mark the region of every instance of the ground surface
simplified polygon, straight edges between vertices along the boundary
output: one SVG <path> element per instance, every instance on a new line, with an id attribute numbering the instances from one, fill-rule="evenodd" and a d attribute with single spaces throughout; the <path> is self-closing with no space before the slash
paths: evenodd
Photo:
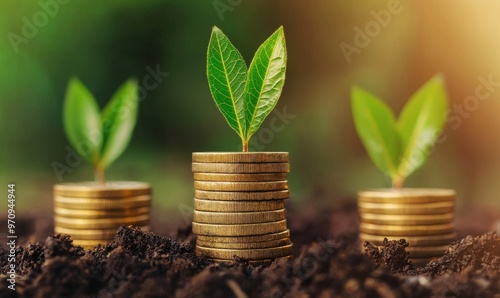
<path id="1" fill-rule="evenodd" d="M 294 245 L 294 261 L 275 263 L 266 267 L 253 267 L 238 259 L 230 264 L 217 264 L 194 254 L 194 238 L 189 226 L 183 225 L 176 231 L 166 229 L 165 223 L 155 222 L 152 233 L 144 233 L 137 229 L 125 227 L 120 228 L 113 243 L 88 251 L 73 246 L 67 236 L 49 236 L 52 226 L 49 217 L 30 218 L 18 223 L 17 230 L 23 232 L 19 239 L 21 243 L 41 241 L 34 244 L 27 244 L 17 249 L 17 264 L 18 274 L 15 292 L 7 289 L 8 282 L 5 275 L 8 251 L 0 245 L 1 274 L 0 279 L 0 297 L 245 297 L 490 297 L 500 297 L 500 238 L 494 233 L 486 233 L 496 228 L 500 217 L 490 210 L 468 209 L 458 211 L 456 226 L 460 238 L 443 257 L 421 268 L 416 268 L 407 262 L 404 241 L 387 242 L 383 247 L 378 248 L 368 245 L 365 254 L 359 254 L 357 240 L 357 219 L 355 206 L 350 204 L 331 210 L 313 207 L 297 210 L 289 208 L 288 219 Z"/>

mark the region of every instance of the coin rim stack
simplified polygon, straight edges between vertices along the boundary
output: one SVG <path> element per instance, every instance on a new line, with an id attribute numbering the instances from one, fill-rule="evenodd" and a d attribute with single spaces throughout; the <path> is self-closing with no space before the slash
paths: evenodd
<path id="1" fill-rule="evenodd" d="M 122 224 L 138 226 L 144 231 L 148 231 L 150 222 L 151 188 L 149 183 L 130 181 L 110 181 L 103 184 L 95 182 L 63 183 L 54 185 L 53 191 L 54 195 L 54 233 L 67 234 L 71 236 L 74 245 L 79 245 L 85 248 L 92 248 L 99 244 L 107 244 L 113 240 L 117 230 Z M 116 208 L 117 204 L 121 207 Z"/>
<path id="2" fill-rule="evenodd" d="M 409 244 L 406 250 L 410 252 L 410 261 L 417 266 L 423 265 L 434 259 L 441 257 L 456 237 L 453 227 L 454 213 L 456 194 L 454 190 L 448 189 L 424 189 L 406 188 L 401 190 L 389 189 L 375 189 L 358 192 L 358 198 L 357 202 L 360 221 L 360 232 L 359 236 L 361 245 L 366 241 L 380 246 L 384 239 L 393 240 L 406 239 Z"/>
<path id="3" fill-rule="evenodd" d="M 290 240 L 290 233 L 287 228 L 284 204 L 284 200 L 289 198 L 287 175 L 289 168 L 288 152 L 194 152 L 192 155 L 195 193 L 193 223 L 193 233 L 197 234 L 196 247 L 197 253 L 208 257 L 217 262 L 229 262 L 233 260 L 235 255 L 255 265 L 269 263 L 277 259 L 290 259 L 292 252 L 292 244 Z"/>

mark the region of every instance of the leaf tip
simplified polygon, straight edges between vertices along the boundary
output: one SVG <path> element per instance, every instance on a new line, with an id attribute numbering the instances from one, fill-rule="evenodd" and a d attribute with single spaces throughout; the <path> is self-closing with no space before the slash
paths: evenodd
<path id="1" fill-rule="evenodd" d="M 71 86 L 77 84 L 81 84 L 81 80 L 76 76 L 71 76 L 68 83 L 68 86 Z"/>
<path id="2" fill-rule="evenodd" d="M 136 86 L 138 85 L 138 81 L 137 77 L 131 77 L 127 80 L 127 84 L 131 85 Z"/>
<path id="3" fill-rule="evenodd" d="M 437 73 L 432 79 L 432 81 L 435 81 L 437 83 L 443 84 L 444 86 L 445 80 L 444 74 L 440 73 Z"/>
<path id="4" fill-rule="evenodd" d="M 284 28 L 282 24 L 273 34 L 273 35 L 277 35 L 284 40 L 285 35 L 284 32 Z"/>
<path id="5" fill-rule="evenodd" d="M 357 85 L 353 85 L 351 89 L 351 99 L 353 102 L 358 100 L 359 96 L 367 92 L 362 89 L 362 88 Z"/>

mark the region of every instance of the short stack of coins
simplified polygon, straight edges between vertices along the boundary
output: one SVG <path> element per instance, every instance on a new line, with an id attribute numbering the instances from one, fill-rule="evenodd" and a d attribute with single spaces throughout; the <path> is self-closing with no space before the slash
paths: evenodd
<path id="1" fill-rule="evenodd" d="M 410 254 L 410 261 L 417 266 L 423 265 L 434 259 L 441 257 L 455 239 L 456 235 L 453 228 L 455 201 L 455 194 L 454 190 L 438 189 L 403 189 L 401 190 L 383 190 L 363 191 L 358 193 L 358 208 L 360 216 L 360 238 L 361 244 L 367 241 L 375 245 L 380 245 L 384 239 L 393 240 L 405 239 L 410 244 L 406 249 Z"/>
<path id="2" fill-rule="evenodd" d="M 287 175 L 290 169 L 288 158 L 288 153 L 260 152 L 245 153 L 193 153 L 193 165 L 195 195 L 194 204 L 193 231 L 197 236 L 196 250 L 198 254 L 204 255 L 216 261 L 231 261 L 236 256 L 255 264 L 267 263 L 277 259 L 290 259 L 292 252 L 292 244 L 290 240 L 290 232 L 287 228 L 284 200 L 289 198 Z"/>
<path id="3" fill-rule="evenodd" d="M 99 244 L 107 244 L 113 240 L 119 227 L 123 225 L 137 226 L 144 230 L 149 230 L 151 195 L 151 188 L 149 184 L 140 182 L 109 182 L 102 184 L 91 182 L 71 183 L 55 184 L 54 189 L 54 229 L 56 234 L 66 234 L 70 235 L 75 245 L 79 245 L 85 248 L 91 248 Z"/>

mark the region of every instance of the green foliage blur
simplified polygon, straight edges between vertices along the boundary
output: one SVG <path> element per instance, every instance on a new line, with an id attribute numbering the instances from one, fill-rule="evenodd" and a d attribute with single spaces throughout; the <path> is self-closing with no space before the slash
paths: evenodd
<path id="1" fill-rule="evenodd" d="M 387 99 L 387 104 L 398 114 L 409 95 L 435 73 L 441 72 L 446 78 L 452 104 L 467 108 L 468 118 L 453 110 L 450 115 L 455 121 L 446 125 L 445 133 L 448 140 L 434 149 L 428 163 L 411 177 L 406 185 L 410 187 L 439 187 L 456 189 L 462 202 L 498 204 L 499 187 L 495 179 L 500 170 L 500 138 L 491 127 L 500 127 L 498 100 L 485 100 L 473 109 L 468 109 L 465 100 L 486 77 L 500 82 L 499 37 L 482 21 L 500 19 L 492 5 L 456 4 L 450 5 L 428 1 L 402 1 L 398 9 L 387 12 L 389 1 L 287 1 L 209 0 L 205 1 L 155 0 L 134 1 L 130 0 L 91 1 L 57 0 L 22 1 L 2 0 L 0 4 L 0 182 L 0 189 L 9 182 L 17 183 L 18 208 L 35 211 L 39 208 L 50 210 L 52 202 L 52 186 L 57 183 L 93 180 L 92 167 L 72 153 L 63 130 L 62 113 L 64 94 L 69 78 L 77 75 L 93 93 L 101 109 L 119 85 L 131 76 L 137 79 L 141 90 L 137 123 L 129 147 L 107 172 L 107 179 L 146 181 L 153 185 L 156 210 L 171 210 L 178 213 L 179 207 L 193 205 L 193 185 L 191 167 L 191 151 L 241 151 L 240 141 L 221 116 L 210 94 L 206 76 L 206 55 L 211 29 L 215 25 L 222 29 L 245 57 L 252 57 L 257 46 L 280 26 L 284 26 L 288 51 L 287 78 L 280 101 L 250 142 L 250 151 L 289 151 L 291 158 L 291 172 L 289 178 L 293 204 L 333 205 L 347 198 L 353 199 L 357 190 L 390 186 L 390 181 L 374 167 L 355 132 L 350 109 L 350 90 L 354 83 Z M 376 22 L 379 31 L 365 37 L 360 34 Z M 491 98 L 500 98 L 500 91 L 489 88 Z M 481 11 L 492 14 L 492 18 L 482 18 Z M 472 8 L 479 13 L 467 15 Z"/>

